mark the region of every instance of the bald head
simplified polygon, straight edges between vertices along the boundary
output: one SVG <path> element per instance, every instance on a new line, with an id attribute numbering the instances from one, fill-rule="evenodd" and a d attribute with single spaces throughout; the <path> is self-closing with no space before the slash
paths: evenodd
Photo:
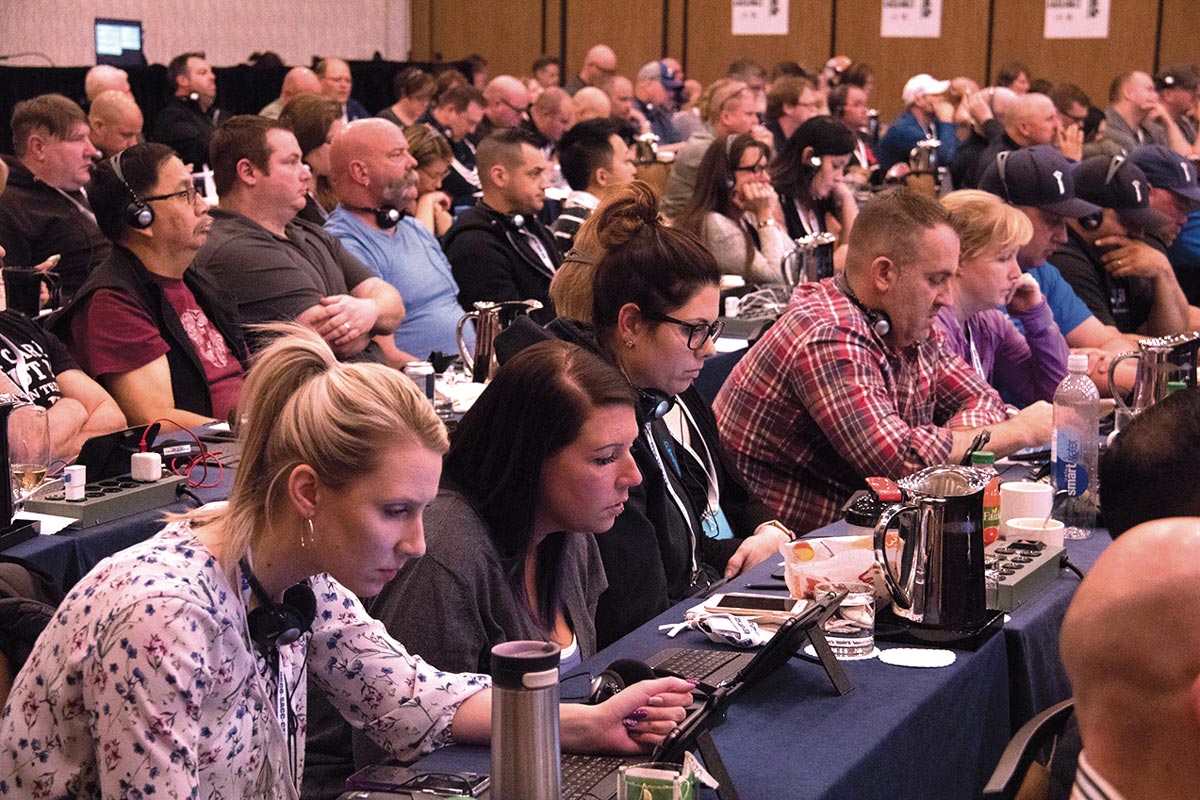
<path id="1" fill-rule="evenodd" d="M 143 114 L 130 94 L 117 90 L 107 90 L 97 95 L 93 100 L 89 113 L 90 138 L 93 144 L 106 159 L 138 143 L 144 124 Z"/>
<path id="2" fill-rule="evenodd" d="M 1089 762 L 1129 799 L 1193 797 L 1200 782 L 1200 623 L 1194 610 L 1200 606 L 1200 517 L 1176 518 L 1152 521 L 1131 529 L 1106 549 L 1079 588 L 1064 619 L 1060 637 L 1061 656 L 1074 690 L 1078 722 Z"/>
<path id="3" fill-rule="evenodd" d="M 495 127 L 513 127 L 519 124 L 530 104 L 528 90 L 522 81 L 510 75 L 498 75 L 489 82 L 483 91 L 487 104 L 485 113 Z"/>
<path id="4" fill-rule="evenodd" d="M 615 53 L 608 45 L 598 44 L 589 49 L 585 57 L 579 76 L 587 85 L 600 86 L 615 74 L 617 66 L 617 58 Z"/>
<path id="5" fill-rule="evenodd" d="M 342 204 L 370 208 L 380 207 L 405 208 L 410 200 L 415 199 L 416 179 L 416 160 L 411 156 L 406 138 L 402 129 L 389 121 L 378 117 L 351 122 L 334 137 L 330 152 L 330 181 Z"/>
<path id="6" fill-rule="evenodd" d="M 556 144 L 573 122 L 574 106 L 571 96 L 563 89 L 556 87 L 551 87 L 544 90 L 533 104 L 530 113 L 535 126 L 544 136 Z"/>
<path id="7" fill-rule="evenodd" d="M 304 67 L 294 67 L 285 75 L 280 94 L 281 105 L 286 106 L 291 99 L 304 94 L 318 94 L 322 92 L 322 83 L 320 77 L 311 69 Z"/>
<path id="8" fill-rule="evenodd" d="M 94 102 L 99 95 L 103 92 L 111 90 L 119 91 L 127 94 L 131 93 L 128 75 L 124 70 L 110 65 L 97 65 L 89 70 L 85 77 L 85 93 L 89 102 Z"/>
<path id="9" fill-rule="evenodd" d="M 1004 117 L 1005 132 L 1021 147 L 1048 144 L 1053 144 L 1059 129 L 1059 123 L 1057 111 L 1052 100 L 1047 95 L 1036 93 L 1029 93 L 1016 96 Z"/>
<path id="10" fill-rule="evenodd" d="M 599 88 L 589 86 L 582 89 L 573 97 L 576 123 L 594 119 L 609 117 L 612 113 L 612 105 L 608 95 Z"/>

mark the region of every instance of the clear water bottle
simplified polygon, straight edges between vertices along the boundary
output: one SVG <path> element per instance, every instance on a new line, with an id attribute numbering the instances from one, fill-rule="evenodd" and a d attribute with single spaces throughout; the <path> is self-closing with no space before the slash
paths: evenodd
<path id="1" fill-rule="evenodd" d="M 1095 525 L 1099 487 L 1097 470 L 1098 448 L 1099 395 L 1096 386 L 1087 375 L 1088 361 L 1086 355 L 1074 354 L 1068 360 L 1068 375 L 1056 390 L 1053 406 L 1052 475 L 1056 492 L 1065 492 L 1058 505 L 1059 517 L 1065 525 L 1064 539 L 1087 539 Z"/>

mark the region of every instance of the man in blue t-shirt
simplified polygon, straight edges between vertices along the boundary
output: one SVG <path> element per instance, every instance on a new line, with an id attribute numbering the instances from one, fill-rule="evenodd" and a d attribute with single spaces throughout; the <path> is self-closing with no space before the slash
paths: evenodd
<path id="1" fill-rule="evenodd" d="M 1073 174 L 1074 165 L 1051 145 L 1039 145 L 999 154 L 984 170 L 978 188 L 1001 197 L 1024 213 L 1032 222 L 1034 233 L 1030 241 L 1018 250 L 1018 260 L 1021 270 L 1034 276 L 1054 315 L 1055 321 L 1071 348 L 1101 350 L 1111 354 L 1135 349 L 1134 341 L 1123 336 L 1114 326 L 1106 325 L 1096 318 L 1063 277 L 1057 268 L 1045 259 L 1067 240 L 1066 219 L 1083 217 L 1098 212 L 1100 208 L 1075 196 Z M 1109 357 L 1093 359 L 1092 378 L 1103 391 L 1107 386 L 1107 365 Z M 1126 375 L 1124 371 L 1120 375 L 1124 384 Z"/>
<path id="2" fill-rule="evenodd" d="M 341 201 L 324 225 L 326 230 L 338 238 L 346 249 L 402 295 L 407 313 L 392 335 L 376 337 L 391 365 L 401 367 L 409 361 L 427 359 L 433 350 L 448 354 L 458 352 L 455 330 L 463 311 L 457 301 L 458 288 L 449 264 L 433 236 L 419 221 L 402 213 L 416 195 L 415 159 L 411 156 L 403 130 L 385 120 L 367 119 L 351 123 L 335 138 L 330 155 L 332 184 Z M 466 345 L 473 346 L 470 334 Z"/>

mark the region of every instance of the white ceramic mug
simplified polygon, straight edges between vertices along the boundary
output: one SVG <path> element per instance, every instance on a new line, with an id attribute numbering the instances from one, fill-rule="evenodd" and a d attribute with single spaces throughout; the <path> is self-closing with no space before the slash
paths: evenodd
<path id="1" fill-rule="evenodd" d="M 1064 523 L 1055 519 L 1047 519 L 1043 517 L 1015 517 L 1003 524 L 1007 530 L 1007 536 L 1009 540 L 1025 539 L 1043 542 L 1048 545 L 1062 547 L 1064 538 Z"/>
<path id="2" fill-rule="evenodd" d="M 1050 515 L 1053 504 L 1054 489 L 1050 484 L 1026 481 L 1013 481 L 1000 484 L 1000 507 L 1001 535 L 1005 538 L 1012 538 L 1005 531 L 1005 523 L 1012 518 L 1025 517 L 1044 519 Z"/>

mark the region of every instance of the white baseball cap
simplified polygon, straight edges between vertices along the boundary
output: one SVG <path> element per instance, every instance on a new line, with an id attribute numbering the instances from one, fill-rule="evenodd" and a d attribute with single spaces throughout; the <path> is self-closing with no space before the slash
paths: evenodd
<path id="1" fill-rule="evenodd" d="M 951 83 L 947 80 L 937 80 L 928 74 L 922 73 L 911 77 L 905 85 L 902 95 L 903 100 L 906 105 L 911 104 L 920 97 L 927 94 L 935 95 L 942 94 L 950 88 Z"/>

